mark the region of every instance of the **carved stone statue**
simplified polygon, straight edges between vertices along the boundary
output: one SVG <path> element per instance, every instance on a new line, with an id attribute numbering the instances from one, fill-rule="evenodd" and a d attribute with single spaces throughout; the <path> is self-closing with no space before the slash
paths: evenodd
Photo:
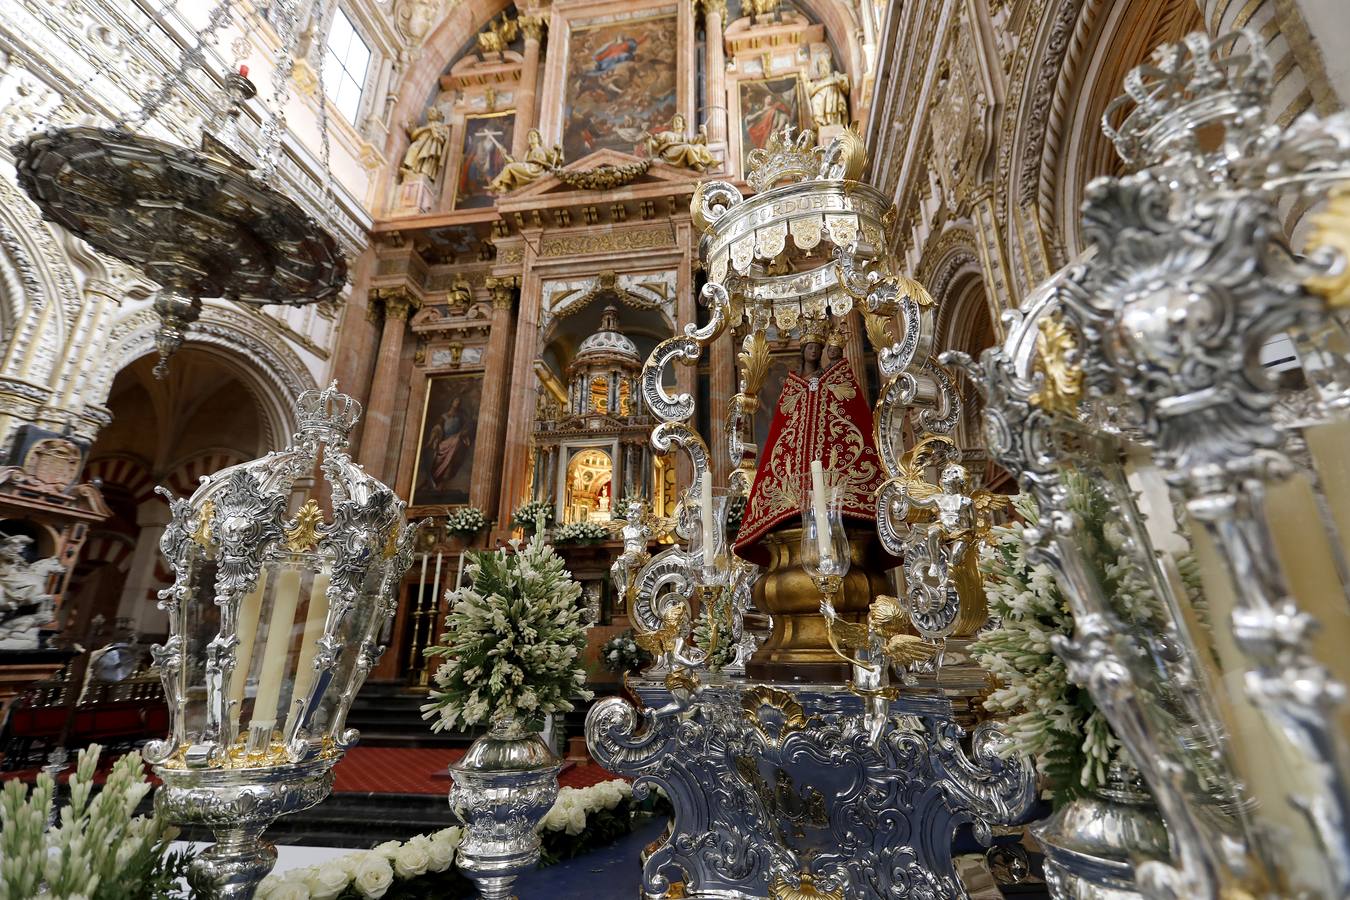
<path id="1" fill-rule="evenodd" d="M 766 16 L 771 16 L 777 12 L 781 4 L 781 0 L 747 0 L 742 5 L 742 13 L 755 17 Z"/>
<path id="2" fill-rule="evenodd" d="M 561 166 L 563 162 L 563 153 L 560 145 L 549 149 L 543 147 L 540 132 L 536 129 L 531 129 L 528 135 L 528 147 L 524 158 L 518 161 L 509 156 L 502 170 L 488 185 L 489 191 L 496 194 L 503 194 L 528 184 L 555 167 Z"/>
<path id="3" fill-rule="evenodd" d="M 672 165 L 702 171 L 716 166 L 716 160 L 707 146 L 706 126 L 700 126 L 699 131 L 692 136 L 685 131 L 686 122 L 682 114 L 676 114 L 673 118 L 671 130 L 646 135 L 645 141 L 649 156 Z"/>
<path id="4" fill-rule="evenodd" d="M 4 538 L 0 543 L 0 650 L 38 649 L 41 627 L 50 622 L 54 611 L 54 597 L 44 590 L 49 576 L 65 568 L 54 559 L 42 559 L 30 564 L 25 559 L 24 552 L 33 539 L 21 535 Z"/>
<path id="5" fill-rule="evenodd" d="M 836 125 L 846 125 L 849 117 L 848 104 L 849 79 L 844 73 L 834 71 L 828 60 L 821 58 L 816 67 L 816 78 L 808 83 L 813 118 L 817 128 Z"/>
<path id="6" fill-rule="evenodd" d="M 431 107 L 427 113 L 427 124 L 408 130 L 411 141 L 400 167 L 401 179 L 422 176 L 433 182 L 439 174 L 445 158 L 449 137 L 449 127 L 443 122 L 443 115 L 437 107 Z"/>

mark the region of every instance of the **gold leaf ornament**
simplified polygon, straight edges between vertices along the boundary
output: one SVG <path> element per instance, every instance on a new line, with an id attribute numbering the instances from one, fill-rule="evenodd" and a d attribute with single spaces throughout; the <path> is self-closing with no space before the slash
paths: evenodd
<path id="1" fill-rule="evenodd" d="M 1312 292 L 1321 296 L 1334 308 L 1350 307 L 1350 182 L 1343 182 L 1332 190 L 1324 210 L 1312 218 L 1312 230 L 1308 244 L 1310 248 L 1335 250 L 1340 256 L 1339 271 L 1332 275 L 1313 276 L 1307 280 L 1306 285 Z"/>
<path id="2" fill-rule="evenodd" d="M 306 552 L 316 546 L 318 526 L 323 522 L 322 510 L 313 499 L 309 499 L 301 507 L 297 513 L 294 524 L 285 531 L 287 549 L 294 553 Z"/>
<path id="3" fill-rule="evenodd" d="M 1040 385 L 1029 399 L 1030 403 L 1052 413 L 1071 415 L 1075 413 L 1082 395 L 1083 374 L 1077 359 L 1077 344 L 1070 329 L 1057 316 L 1045 316 L 1039 322 L 1036 343 L 1037 355 L 1033 370 L 1041 375 Z"/>

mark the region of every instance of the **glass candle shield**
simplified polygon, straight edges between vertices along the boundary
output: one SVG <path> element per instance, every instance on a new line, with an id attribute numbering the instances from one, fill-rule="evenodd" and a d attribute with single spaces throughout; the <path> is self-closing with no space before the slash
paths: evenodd
<path id="1" fill-rule="evenodd" d="M 801 556 L 803 568 L 815 579 L 842 578 L 849 570 L 851 555 L 842 515 L 839 492 L 835 489 L 827 489 L 824 504 L 808 502 L 802 510 Z"/>
<path id="2" fill-rule="evenodd" d="M 700 586 L 711 587 L 726 583 L 729 567 L 726 527 L 727 513 L 730 499 L 729 492 L 723 488 L 711 488 L 700 496 L 699 518 L 689 542 L 689 553 L 695 567 L 695 580 Z M 707 511 L 703 510 L 706 502 Z"/>

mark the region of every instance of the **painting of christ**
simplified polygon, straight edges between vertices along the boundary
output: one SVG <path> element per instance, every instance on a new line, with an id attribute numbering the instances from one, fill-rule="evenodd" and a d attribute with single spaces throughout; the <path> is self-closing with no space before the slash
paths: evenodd
<path id="1" fill-rule="evenodd" d="M 491 206 L 496 199 L 487 189 L 488 184 L 506 164 L 513 137 L 515 115 L 511 112 L 502 114 L 466 117 L 461 157 L 452 205 L 454 209 L 480 208 Z"/>
<path id="2" fill-rule="evenodd" d="M 463 505 L 468 503 L 482 383 L 481 374 L 437 376 L 428 380 L 414 481 L 410 505 Z"/>
<path id="3" fill-rule="evenodd" d="M 668 16 L 622 21 L 572 30 L 567 67 L 563 144 L 565 159 L 572 163 L 599 149 L 608 148 L 636 154 L 644 132 L 665 127 L 677 111 L 676 18 Z"/>
<path id="4" fill-rule="evenodd" d="M 758 81 L 739 81 L 741 132 L 742 171 L 748 170 L 748 156 L 752 150 L 766 147 L 772 134 L 787 123 L 802 128 L 804 120 L 799 79 L 796 75 Z"/>

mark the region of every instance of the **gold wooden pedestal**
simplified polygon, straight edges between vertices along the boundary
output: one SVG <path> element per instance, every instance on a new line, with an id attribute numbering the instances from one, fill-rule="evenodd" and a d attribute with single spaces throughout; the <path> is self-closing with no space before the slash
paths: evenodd
<path id="1" fill-rule="evenodd" d="M 753 597 L 757 607 L 774 618 L 771 635 L 747 663 L 746 674 L 753 679 L 811 681 L 843 681 L 849 677 L 849 668 L 831 649 L 824 619 L 820 612 L 821 596 L 814 581 L 801 565 L 800 552 L 801 529 L 777 530 L 761 541 L 770 558 L 765 573 L 755 585 Z M 862 534 L 850 538 L 851 566 L 833 603 L 842 620 L 861 622 L 876 594 L 891 592 L 885 573 L 885 559 L 875 535 Z"/>

